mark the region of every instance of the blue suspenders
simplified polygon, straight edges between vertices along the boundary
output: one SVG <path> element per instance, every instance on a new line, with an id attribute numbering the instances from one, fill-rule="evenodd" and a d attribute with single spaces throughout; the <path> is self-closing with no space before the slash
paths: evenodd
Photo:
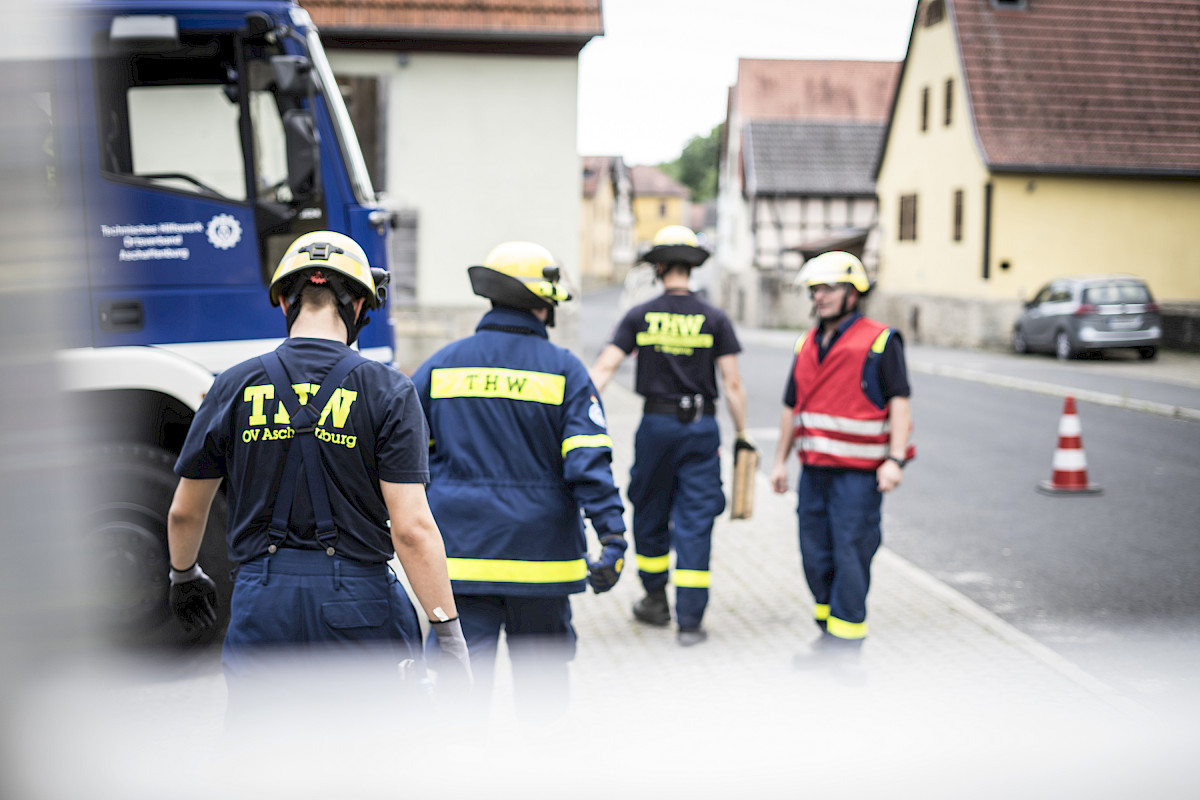
<path id="1" fill-rule="evenodd" d="M 324 467 L 321 461 L 315 429 L 321 412 L 349 373 L 368 360 L 353 350 L 337 362 L 323 380 L 319 392 L 304 405 L 300 405 L 298 395 L 277 353 L 271 352 L 260 357 L 260 361 L 290 417 L 294 435 L 287 454 L 268 532 L 268 553 L 274 553 L 288 536 L 288 523 L 300 470 L 305 473 L 315 519 L 317 539 L 331 557 L 339 533 L 334 525 Z"/>

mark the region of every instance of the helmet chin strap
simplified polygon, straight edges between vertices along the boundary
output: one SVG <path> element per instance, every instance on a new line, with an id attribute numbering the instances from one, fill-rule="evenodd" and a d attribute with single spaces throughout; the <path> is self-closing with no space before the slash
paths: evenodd
<path id="1" fill-rule="evenodd" d="M 355 299 L 346 289 L 340 279 L 330 279 L 327 275 L 327 286 L 334 291 L 338 302 L 337 307 L 338 313 L 344 324 L 347 332 L 347 345 L 353 345 L 362 330 L 370 321 L 364 306 L 356 318 L 353 304 Z M 301 295 L 308 281 L 300 281 L 287 296 L 288 308 L 285 319 L 287 331 L 290 336 L 294 324 L 299 314 L 302 302 Z"/>
<path id="2" fill-rule="evenodd" d="M 839 311 L 836 315 L 829 317 L 820 317 L 815 304 L 811 305 L 810 315 L 818 318 L 819 322 L 830 322 L 842 319 L 852 311 L 849 305 L 850 289 L 852 287 L 847 286 L 842 299 Z"/>

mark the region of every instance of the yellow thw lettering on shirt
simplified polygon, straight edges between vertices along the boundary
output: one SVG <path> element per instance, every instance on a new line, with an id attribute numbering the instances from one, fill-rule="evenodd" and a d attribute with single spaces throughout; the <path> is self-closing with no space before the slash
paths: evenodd
<path id="1" fill-rule="evenodd" d="M 344 427 L 353 404 L 357 398 L 357 392 L 338 387 L 334 392 L 322 412 L 318 424 L 324 425 L 331 416 L 333 426 L 337 428 Z M 249 426 L 265 426 L 268 422 L 266 401 L 275 399 L 275 387 L 271 384 L 245 387 L 243 401 L 251 404 L 251 413 L 248 420 Z M 319 392 L 321 386 L 311 383 L 293 384 L 300 405 L 307 405 L 312 397 Z M 277 425 L 290 425 L 291 420 L 284 403 L 276 401 L 272 422 Z"/>
<path id="2" fill-rule="evenodd" d="M 243 401 L 251 404 L 251 413 L 248 420 L 248 425 L 258 426 L 267 424 L 267 418 L 264 412 L 264 400 L 274 399 L 274 385 L 263 385 L 246 387 L 243 394 Z"/>
<path id="3" fill-rule="evenodd" d="M 307 405 L 310 397 L 316 394 L 319 390 L 319 385 L 308 383 L 293 384 L 292 386 L 298 397 L 299 405 Z M 290 425 L 290 416 L 282 402 L 278 406 L 274 419 L 275 424 Z"/>
<path id="4" fill-rule="evenodd" d="M 647 330 L 637 333 L 636 342 L 638 346 L 655 346 L 667 352 L 681 352 L 688 353 L 695 348 L 711 348 L 713 343 L 711 334 L 700 333 L 707 316 L 701 314 L 687 315 L 662 312 L 646 312 L 645 319 Z"/>
<path id="5" fill-rule="evenodd" d="M 343 428 L 349 416 L 350 409 L 357 397 L 357 392 L 338 387 L 334 392 L 321 414 L 317 424 L 324 426 L 328 418 L 332 415 L 333 427 Z"/>

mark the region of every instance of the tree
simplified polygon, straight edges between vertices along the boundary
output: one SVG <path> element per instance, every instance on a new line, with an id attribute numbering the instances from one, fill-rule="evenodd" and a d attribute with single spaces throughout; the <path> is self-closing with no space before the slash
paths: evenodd
<path id="1" fill-rule="evenodd" d="M 716 196 L 720 151 L 722 139 L 723 122 L 713 128 L 707 136 L 694 136 L 688 141 L 677 160 L 657 165 L 663 172 L 691 189 L 691 202 L 703 202 Z"/>

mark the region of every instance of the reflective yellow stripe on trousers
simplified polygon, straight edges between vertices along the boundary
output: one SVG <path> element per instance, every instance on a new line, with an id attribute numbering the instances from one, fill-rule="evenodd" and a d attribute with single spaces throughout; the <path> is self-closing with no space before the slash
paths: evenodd
<path id="1" fill-rule="evenodd" d="M 451 558 L 446 558 L 450 580 L 514 583 L 567 583 L 585 579 L 587 575 L 586 562 L 582 559 L 566 561 L 533 561 Z"/>
<path id="2" fill-rule="evenodd" d="M 668 571 L 669 565 L 669 555 L 654 557 L 644 556 L 639 554 L 637 557 L 637 566 L 640 571 L 648 573 L 664 573 Z"/>
<path id="3" fill-rule="evenodd" d="M 676 569 L 674 573 L 673 580 L 677 587 L 690 588 L 709 588 L 710 584 L 710 572 L 706 570 L 692 570 Z"/>
<path id="4" fill-rule="evenodd" d="M 827 632 L 832 635 L 842 639 L 861 639 L 866 637 L 867 633 L 867 622 L 855 623 L 849 622 L 830 616 L 827 621 Z"/>

